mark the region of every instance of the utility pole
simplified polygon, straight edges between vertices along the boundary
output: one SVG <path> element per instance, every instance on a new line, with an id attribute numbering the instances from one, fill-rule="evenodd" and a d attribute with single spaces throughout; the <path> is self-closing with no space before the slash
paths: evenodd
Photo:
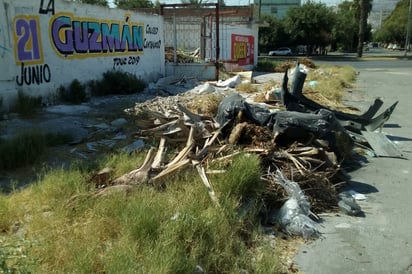
<path id="1" fill-rule="evenodd" d="M 407 21 L 406 36 L 405 47 L 405 51 L 404 55 L 406 56 L 409 49 L 410 43 L 410 30 L 411 12 L 412 0 L 409 0 L 409 5 Z"/>

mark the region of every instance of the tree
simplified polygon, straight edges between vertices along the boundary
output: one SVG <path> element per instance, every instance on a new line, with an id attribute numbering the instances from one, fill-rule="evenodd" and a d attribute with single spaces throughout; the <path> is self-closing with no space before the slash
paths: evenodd
<path id="1" fill-rule="evenodd" d="M 346 51 L 353 51 L 357 47 L 357 43 L 359 30 L 359 26 L 357 16 L 358 10 L 354 7 L 353 2 L 345 1 L 338 5 L 335 24 L 332 31 L 333 35 L 332 48 L 341 50 Z"/>
<path id="2" fill-rule="evenodd" d="M 155 8 L 160 8 L 162 4 L 163 6 L 164 3 L 160 2 L 160 0 L 155 0 L 154 5 Z"/>
<path id="3" fill-rule="evenodd" d="M 285 26 L 287 33 L 289 33 L 296 43 L 307 45 L 308 49 L 307 54 L 309 54 L 315 46 L 323 49 L 331 42 L 332 30 L 335 20 L 335 15 L 330 7 L 329 8 L 324 4 L 307 1 L 303 6 L 291 8 L 287 13 L 285 19 Z"/>
<path id="4" fill-rule="evenodd" d="M 108 6 L 108 1 L 106 0 L 82 0 L 79 2 L 83 3 L 95 5 L 105 6 L 108 7 L 109 5 Z"/>
<path id="5" fill-rule="evenodd" d="M 289 45 L 290 41 L 290 36 L 286 32 L 282 21 L 270 15 L 263 15 L 262 20 L 268 25 L 265 27 L 259 27 L 259 40 L 258 44 L 259 51 L 263 52 L 267 52 L 281 46 Z"/>
<path id="6" fill-rule="evenodd" d="M 367 29 L 367 19 L 370 12 L 372 8 L 371 0 L 360 0 L 356 0 L 359 10 L 359 31 L 358 40 L 357 55 L 358 57 L 362 57 L 363 49 L 363 44 L 365 40 L 365 36 Z"/>
<path id="7" fill-rule="evenodd" d="M 409 0 L 400 0 L 397 4 L 395 8 L 389 16 L 387 17 L 383 23 L 382 28 L 375 33 L 375 37 L 376 41 L 387 43 L 395 43 L 403 46 L 405 42 L 405 36 L 407 25 L 407 21 L 409 4 Z"/>
<path id="8" fill-rule="evenodd" d="M 154 4 L 149 0 L 115 0 L 115 4 L 118 8 L 125 9 L 129 9 L 148 8 L 153 8 L 154 6 Z"/>

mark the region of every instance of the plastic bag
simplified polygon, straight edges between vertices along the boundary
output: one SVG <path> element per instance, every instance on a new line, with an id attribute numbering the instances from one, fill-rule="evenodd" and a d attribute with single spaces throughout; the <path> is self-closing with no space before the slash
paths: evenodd
<path id="1" fill-rule="evenodd" d="M 320 233 L 317 227 L 317 223 L 312 220 L 309 216 L 310 212 L 310 204 L 300 187 L 297 183 L 286 179 L 280 170 L 277 170 L 276 176 L 277 182 L 284 187 L 289 197 L 288 199 L 280 209 L 277 215 L 277 220 L 283 230 L 291 235 L 301 235 L 304 239 L 317 238 L 320 234 Z"/>
<path id="2" fill-rule="evenodd" d="M 220 126 L 224 126 L 237 117 L 238 113 L 242 112 L 243 117 L 250 122 L 262 126 L 266 126 L 268 121 L 272 115 L 268 108 L 252 104 L 247 103 L 241 95 L 237 93 L 233 93 L 223 99 L 219 105 L 217 113 L 215 119 L 220 125 Z"/>

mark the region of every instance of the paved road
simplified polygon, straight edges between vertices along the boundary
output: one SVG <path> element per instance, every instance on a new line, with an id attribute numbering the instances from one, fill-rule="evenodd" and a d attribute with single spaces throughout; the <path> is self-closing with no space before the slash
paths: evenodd
<path id="1" fill-rule="evenodd" d="M 323 216 L 322 231 L 324 233 L 322 239 L 303 245 L 295 258 L 295 263 L 301 271 L 308 274 L 353 273 L 371 273 L 376 274 L 385 273 L 412 273 L 412 164 L 411 160 L 389 158 L 369 158 L 363 167 L 351 173 L 351 179 L 350 186 L 355 190 L 366 195 L 367 200 L 359 202 L 364 212 L 364 217 L 353 217 L 341 214 L 335 215 Z M 382 97 L 385 103 L 384 108 L 399 99 L 399 103 L 391 118 L 383 129 L 384 133 L 395 142 L 408 159 L 412 159 L 412 61 L 376 61 L 344 62 L 340 64 L 351 64 L 360 72 L 356 88 L 351 95 L 351 104 L 365 108 L 377 96 Z"/>

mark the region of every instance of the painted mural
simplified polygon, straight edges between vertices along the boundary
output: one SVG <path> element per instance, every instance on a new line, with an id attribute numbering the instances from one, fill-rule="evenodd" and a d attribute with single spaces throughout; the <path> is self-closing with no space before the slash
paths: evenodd
<path id="1" fill-rule="evenodd" d="M 102 56 L 135 53 L 143 53 L 143 31 L 144 27 L 142 23 L 136 23 L 130 22 L 130 15 L 125 15 L 125 22 L 100 20 L 89 18 L 85 18 L 77 17 L 72 14 L 64 13 L 59 13 L 52 17 L 50 21 L 50 36 L 51 42 L 57 54 L 63 57 L 84 58 L 82 57 Z"/>
<path id="2" fill-rule="evenodd" d="M 232 57 L 231 55 L 232 60 L 237 60 L 238 64 L 241 66 L 249 65 L 253 65 L 254 63 L 254 36 L 248 35 L 231 34 L 231 44 L 232 50 L 231 48 Z"/>
<path id="3" fill-rule="evenodd" d="M 0 10 L 0 16 L 4 18 L 0 26 L 0 34 L 5 38 L 0 40 L 0 55 L 8 51 L 16 66 L 12 71 L 14 84 L 17 88 L 47 85 L 58 86 L 74 79 L 89 80 L 97 77 L 108 70 L 119 69 L 129 72 L 146 79 L 148 75 L 164 75 L 164 51 L 162 43 L 163 35 L 163 19 L 158 16 L 145 15 L 123 11 L 59 0 L 24 0 L 19 2 L 11 0 L 0 0 L 0 5 L 7 8 Z M 5 36 L 4 27 L 8 28 L 9 36 Z M 0 80 L 0 85 L 11 85 Z M 2 44 L 7 40 L 11 47 Z"/>

